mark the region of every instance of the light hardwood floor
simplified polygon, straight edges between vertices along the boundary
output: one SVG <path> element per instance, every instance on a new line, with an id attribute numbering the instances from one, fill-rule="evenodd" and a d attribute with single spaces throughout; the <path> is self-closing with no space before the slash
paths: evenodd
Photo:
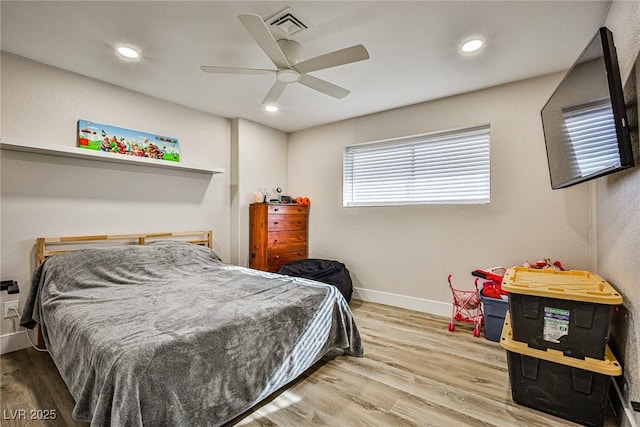
<path id="1" fill-rule="evenodd" d="M 458 324 L 455 333 L 447 332 L 448 319 L 377 304 L 352 301 L 351 305 L 362 337 L 366 354 L 361 358 L 339 355 L 326 357 L 293 383 L 261 405 L 228 424 L 245 426 L 397 426 L 577 426 L 573 423 L 515 404 L 511 398 L 505 351 L 495 342 L 473 337 L 470 325 Z M 1 356 L 1 426 L 87 426 L 70 418 L 74 403 L 49 356 L 30 348 Z M 9 413 L 18 410 L 56 409 L 57 420 L 44 422 L 7 420 Z M 615 420 L 608 418 L 604 426 L 615 426 Z"/>

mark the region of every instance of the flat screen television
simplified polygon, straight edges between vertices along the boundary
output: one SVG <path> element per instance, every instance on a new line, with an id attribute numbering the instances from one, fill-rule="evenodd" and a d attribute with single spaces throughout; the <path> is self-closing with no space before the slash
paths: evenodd
<path id="1" fill-rule="evenodd" d="M 622 85 L 612 32 L 604 27 L 599 29 L 577 60 L 564 77 L 541 111 L 545 142 L 552 189 L 564 188 L 634 166 L 634 162 Z"/>

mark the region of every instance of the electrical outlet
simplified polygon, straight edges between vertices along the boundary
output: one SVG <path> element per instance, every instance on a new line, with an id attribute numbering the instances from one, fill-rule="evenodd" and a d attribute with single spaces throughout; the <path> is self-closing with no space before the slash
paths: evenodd
<path id="1" fill-rule="evenodd" d="M 17 300 L 13 301 L 5 302 L 4 307 L 4 318 L 7 318 L 16 317 L 19 310 L 19 302 L 20 301 Z M 15 313 L 10 310 L 11 308 L 15 309 Z"/>

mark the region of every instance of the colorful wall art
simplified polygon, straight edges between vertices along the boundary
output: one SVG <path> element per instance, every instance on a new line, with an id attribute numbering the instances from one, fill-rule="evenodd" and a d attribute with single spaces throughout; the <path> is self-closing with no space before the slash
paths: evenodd
<path id="1" fill-rule="evenodd" d="M 78 120 L 78 146 L 82 148 L 133 156 L 180 162 L 179 143 L 177 138 L 161 136 L 133 130 L 82 120 Z"/>

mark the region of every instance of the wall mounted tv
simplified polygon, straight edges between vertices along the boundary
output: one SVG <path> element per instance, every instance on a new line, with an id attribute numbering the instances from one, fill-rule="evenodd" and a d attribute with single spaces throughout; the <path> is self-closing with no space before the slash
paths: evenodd
<path id="1" fill-rule="evenodd" d="M 541 111 L 551 184 L 552 189 L 564 188 L 634 166 L 634 163 L 622 86 L 616 52 L 612 32 L 603 26 L 595 35 L 575 63 L 567 73 Z"/>

